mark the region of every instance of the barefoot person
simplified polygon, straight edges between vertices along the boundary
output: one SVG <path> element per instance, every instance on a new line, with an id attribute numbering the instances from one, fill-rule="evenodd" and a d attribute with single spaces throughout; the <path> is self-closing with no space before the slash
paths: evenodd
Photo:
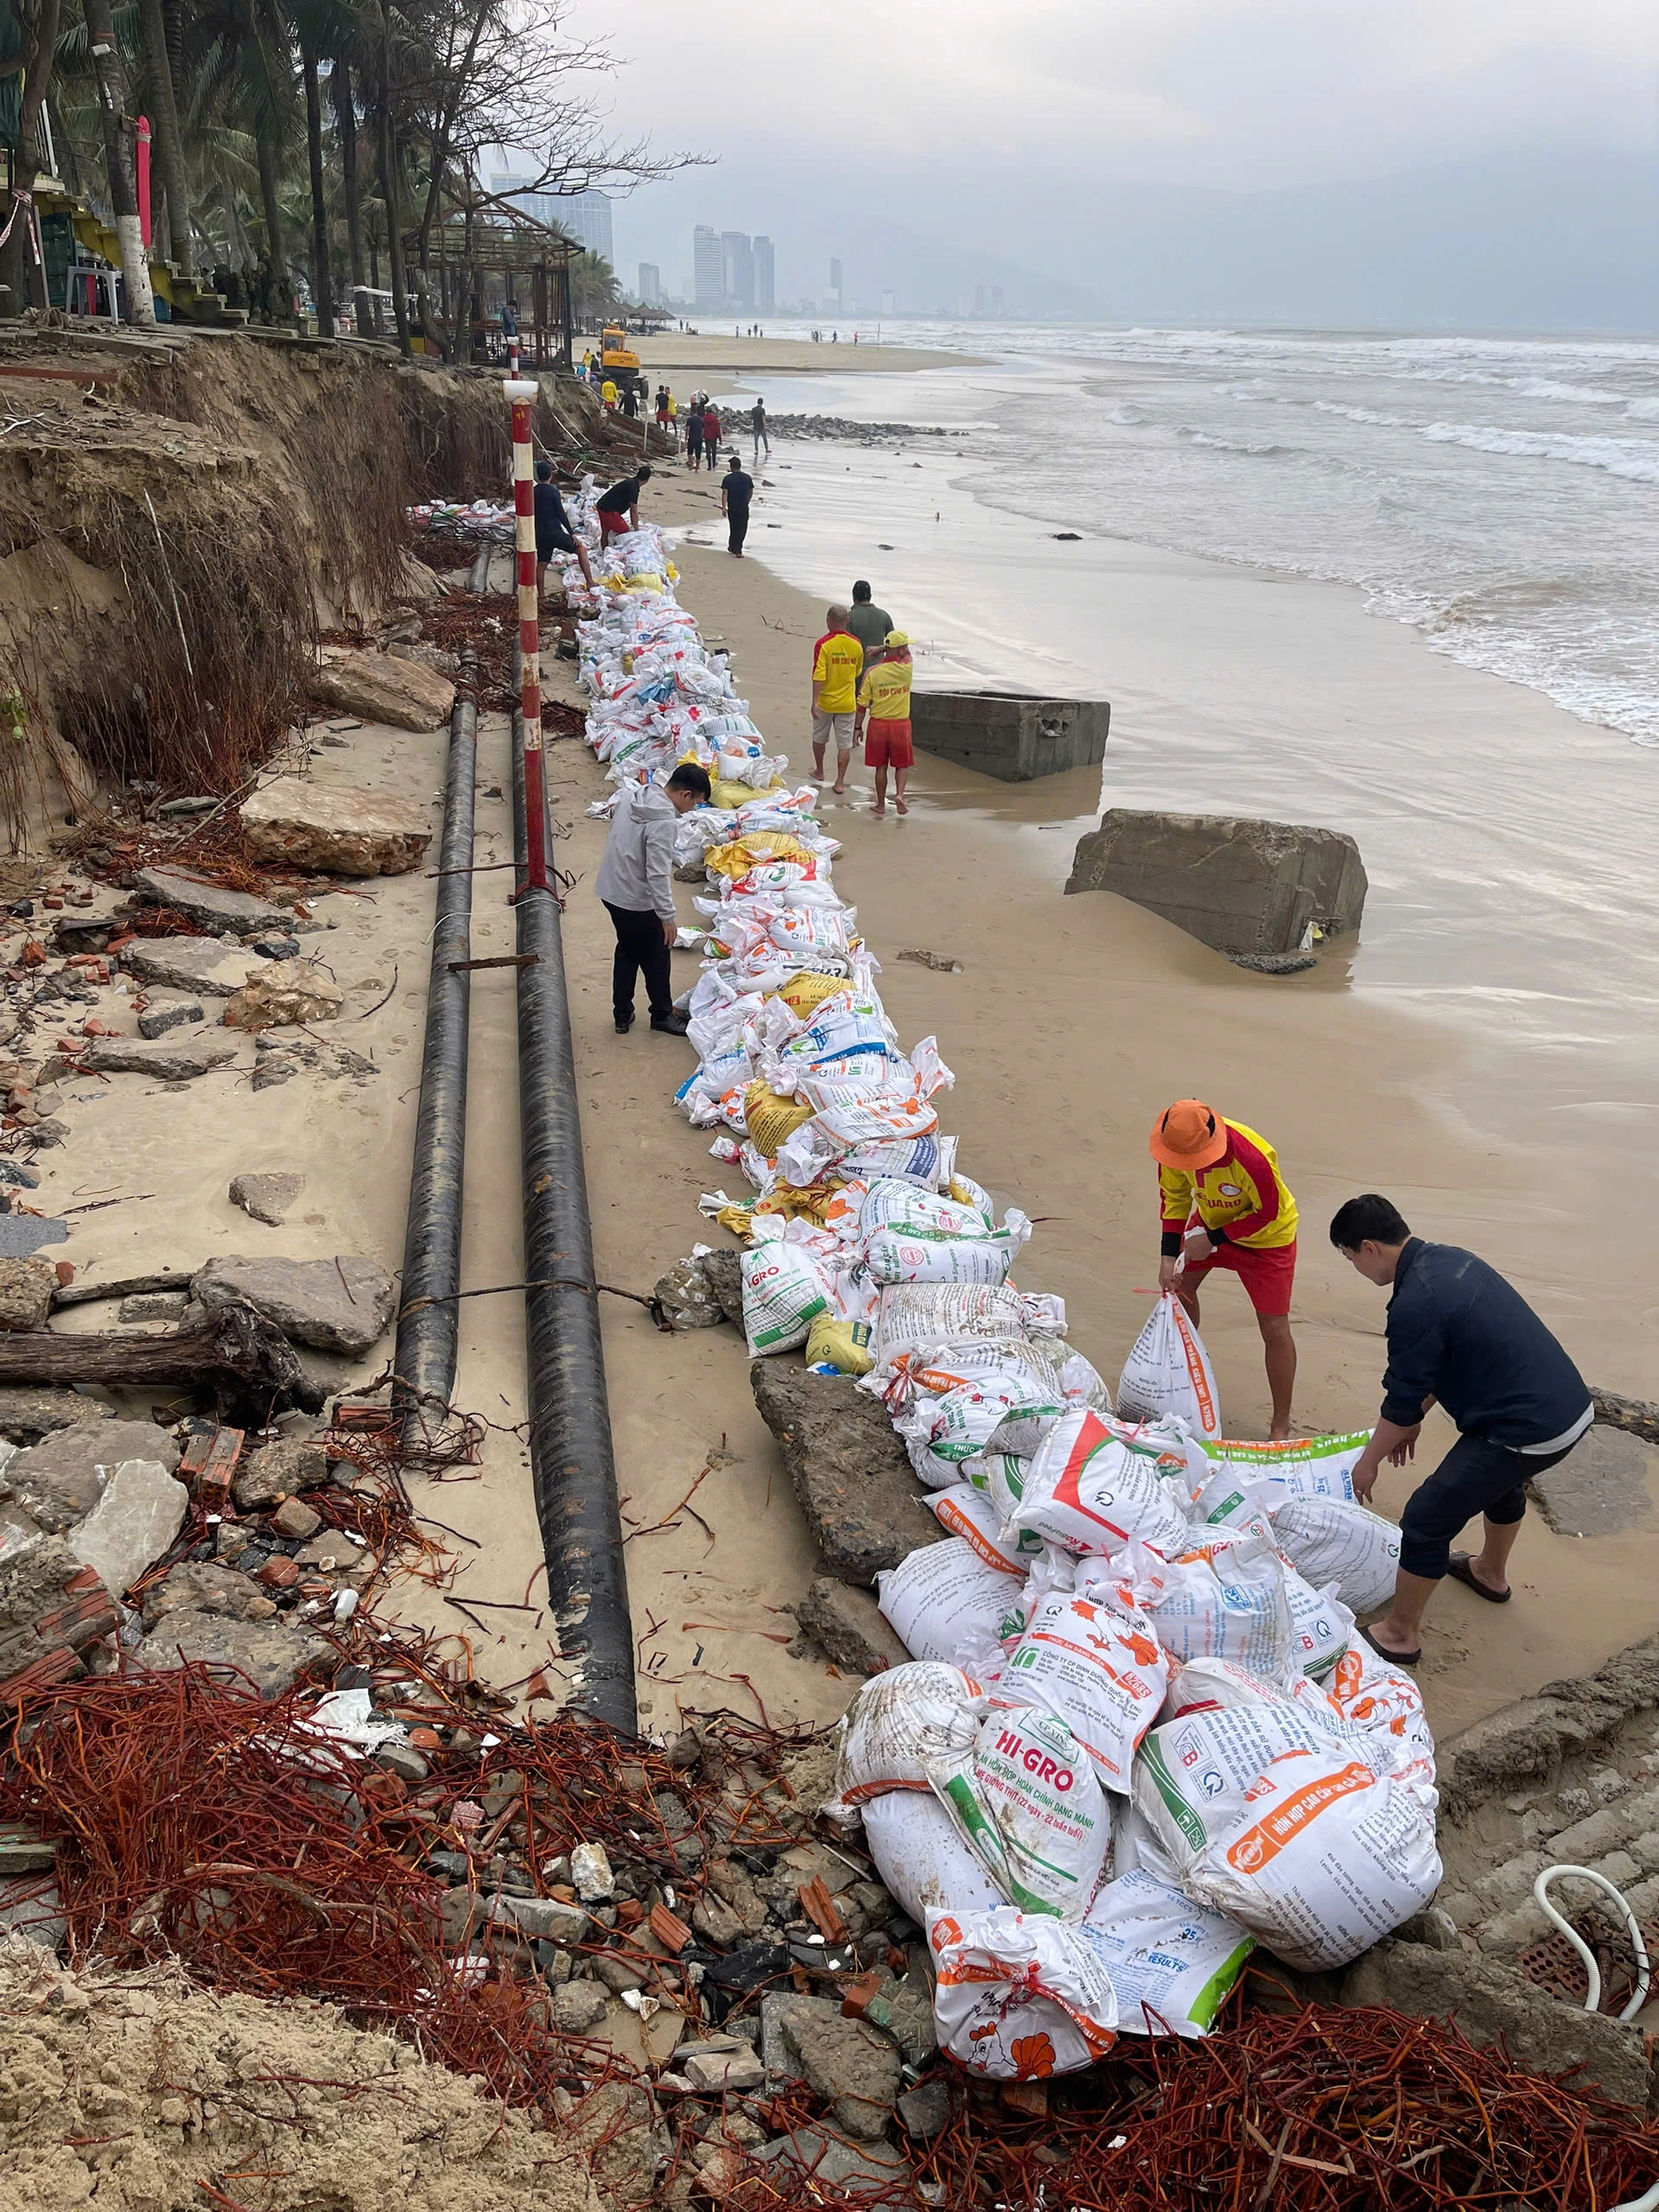
<path id="1" fill-rule="evenodd" d="M 594 582 L 588 554 L 584 544 L 574 534 L 557 486 L 553 480 L 553 467 L 550 460 L 543 457 L 536 462 L 536 480 L 532 494 L 538 601 L 543 589 L 546 569 L 555 550 L 575 556 L 589 590 Z"/>
<path id="2" fill-rule="evenodd" d="M 1331 1222 L 1331 1242 L 1369 1282 L 1392 1288 L 1385 1323 L 1388 1353 L 1382 1408 L 1370 1442 L 1353 1472 L 1356 1496 L 1368 1503 L 1384 1460 L 1398 1467 L 1412 1459 L 1424 1414 L 1438 1402 L 1459 1429 L 1459 1441 L 1410 1497 L 1401 1516 L 1401 1563 L 1392 1605 L 1364 1631 L 1375 1650 L 1402 1665 L 1417 1663 L 1421 1619 L 1440 1581 L 1449 1574 L 1490 1603 L 1509 1603 L 1508 1560 L 1525 1512 L 1527 1480 L 1564 1459 L 1592 1425 L 1595 1411 L 1587 1387 L 1561 1345 L 1510 1283 L 1488 1264 L 1466 1250 L 1417 1238 L 1389 1199 L 1367 1193 L 1345 1202 Z M 1451 1553 L 1450 1541 L 1477 1515 L 1483 1518 L 1483 1548 L 1474 1555 Z"/>
<path id="3" fill-rule="evenodd" d="M 895 808 L 900 816 L 909 812 L 905 793 L 913 755 L 910 713 L 912 667 L 908 633 L 893 629 L 873 659 L 867 656 L 863 677 L 857 694 L 858 710 L 855 724 L 855 741 L 863 737 L 866 766 L 874 771 L 875 795 L 873 814 L 879 817 L 885 814 L 888 767 L 893 771 Z"/>
<path id="4" fill-rule="evenodd" d="M 672 876 L 676 817 L 709 802 L 712 790 L 708 773 L 697 764 L 685 761 L 675 769 L 664 785 L 623 787 L 594 887 L 613 920 L 616 938 L 613 980 L 614 1028 L 626 1034 L 633 1023 L 636 977 L 645 976 L 652 1030 L 683 1035 L 688 1026 L 686 1015 L 674 1007 L 670 983 L 670 953 L 677 934 Z"/>
<path id="5" fill-rule="evenodd" d="M 1248 1127 L 1223 1119 L 1200 1101 L 1188 1099 L 1171 1104 L 1153 1128 L 1148 1146 L 1158 1166 L 1161 1209 L 1160 1290 L 1176 1294 L 1197 1327 L 1199 1322 L 1198 1288 L 1217 1266 L 1237 1274 L 1255 1313 L 1263 1344 L 1271 1402 L 1270 1438 L 1277 1441 L 1291 1435 L 1291 1408 L 1298 1357 L 1288 1319 L 1296 1261 L 1298 1213 L 1295 1200 L 1280 1173 L 1274 1147 Z"/>
<path id="6" fill-rule="evenodd" d="M 642 486 L 652 479 L 651 465 L 641 463 L 630 476 L 618 481 L 598 499 L 595 510 L 601 531 L 601 550 L 603 554 L 612 537 L 632 533 L 639 528 L 638 506 Z"/>
<path id="7" fill-rule="evenodd" d="M 837 793 L 844 792 L 847 770 L 850 761 L 858 686 L 863 662 L 863 649 L 849 630 L 847 607 L 836 605 L 827 609 L 827 632 L 817 641 L 812 673 L 811 695 L 813 776 L 823 782 L 826 747 L 833 735 L 836 748 L 836 776 L 833 789 Z"/>

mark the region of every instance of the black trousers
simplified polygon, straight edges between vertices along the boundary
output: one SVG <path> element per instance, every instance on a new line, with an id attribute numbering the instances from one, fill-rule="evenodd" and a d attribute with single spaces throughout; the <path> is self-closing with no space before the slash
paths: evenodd
<path id="1" fill-rule="evenodd" d="M 728 550 L 734 553 L 741 553 L 745 542 L 749 524 L 749 508 L 746 506 L 728 511 Z"/>
<path id="2" fill-rule="evenodd" d="M 1400 1566 L 1404 1572 L 1431 1580 L 1446 1575 L 1451 1542 L 1469 1522 L 1480 1516 L 1499 1526 L 1512 1525 L 1525 1516 L 1527 1479 L 1557 1465 L 1573 1448 L 1545 1455 L 1522 1453 L 1480 1436 L 1461 1435 L 1443 1460 L 1409 1497 L 1401 1516 L 1402 1543 Z"/>
<path id="3" fill-rule="evenodd" d="M 626 1020 L 633 1015 L 636 977 L 643 973 L 652 1017 L 663 1017 L 672 1010 L 670 951 L 664 939 L 662 918 L 654 912 L 621 909 L 605 901 L 618 938 L 613 961 L 613 1010 L 616 1020 Z"/>

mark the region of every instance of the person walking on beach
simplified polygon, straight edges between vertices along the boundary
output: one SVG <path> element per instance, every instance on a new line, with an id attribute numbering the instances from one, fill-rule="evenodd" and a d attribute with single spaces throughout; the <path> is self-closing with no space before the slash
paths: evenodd
<path id="1" fill-rule="evenodd" d="M 863 738 L 865 766 L 874 772 L 874 817 L 884 817 L 888 767 L 893 769 L 895 810 L 900 816 L 909 813 L 905 791 L 913 757 L 910 711 L 912 666 L 908 633 L 891 630 L 874 658 L 867 656 L 858 696 L 854 741 Z"/>
<path id="2" fill-rule="evenodd" d="M 826 747 L 833 735 L 836 749 L 836 793 L 844 793 L 846 773 L 850 761 L 858 684 L 863 664 L 863 649 L 849 631 L 847 607 L 831 605 L 827 613 L 828 628 L 815 646 L 811 690 L 813 776 L 820 784 L 823 779 Z"/>
<path id="3" fill-rule="evenodd" d="M 694 396 L 690 404 L 686 418 L 685 431 L 687 462 L 690 470 L 695 474 L 700 470 L 702 445 L 702 411 Z"/>
<path id="4" fill-rule="evenodd" d="M 613 379 L 607 376 L 601 382 L 601 395 L 604 410 L 608 413 L 614 412 L 617 405 L 617 388 Z"/>
<path id="5" fill-rule="evenodd" d="M 625 1035 L 633 1024 L 636 977 L 644 974 L 652 1030 L 683 1035 L 688 1018 L 672 1006 L 670 955 L 677 931 L 673 897 L 672 871 L 676 818 L 711 799 L 711 783 L 704 768 L 687 761 L 674 770 L 665 784 L 623 786 L 594 887 L 611 917 L 616 937 L 613 978 L 613 1016 L 616 1033 Z"/>
<path id="6" fill-rule="evenodd" d="M 1289 1438 L 1297 1356 L 1288 1319 L 1296 1261 L 1298 1213 L 1295 1201 L 1280 1172 L 1274 1147 L 1257 1133 L 1215 1114 L 1204 1102 L 1186 1098 L 1170 1105 L 1152 1128 L 1148 1147 L 1158 1166 L 1161 1217 L 1160 1291 L 1178 1296 L 1196 1327 L 1199 1325 L 1198 1287 L 1217 1266 L 1237 1274 L 1255 1313 L 1262 1340 L 1271 1402 L 1270 1440 Z"/>
<path id="7" fill-rule="evenodd" d="M 1589 1389 L 1563 1347 L 1514 1287 L 1490 1265 L 1465 1249 L 1415 1237 L 1391 1201 L 1371 1192 L 1347 1200 L 1331 1222 L 1331 1242 L 1368 1282 L 1392 1288 L 1385 1320 L 1387 1357 L 1381 1416 L 1352 1476 L 1356 1497 L 1368 1503 L 1384 1461 L 1399 1467 L 1413 1459 L 1424 1414 L 1439 1402 L 1460 1431 L 1458 1442 L 1409 1497 L 1402 1516 L 1400 1566 L 1390 1609 L 1362 1632 L 1382 1657 L 1408 1667 L 1420 1660 L 1421 1618 L 1440 1583 L 1449 1575 L 1489 1603 L 1506 1604 L 1511 1596 L 1506 1566 L 1526 1510 L 1526 1483 L 1566 1458 L 1592 1425 L 1595 1408 Z M 1450 1542 L 1477 1514 L 1483 1518 L 1483 1545 L 1476 1554 L 1450 1552 Z"/>
<path id="8" fill-rule="evenodd" d="M 666 385 L 658 386 L 655 397 L 655 411 L 658 429 L 666 435 L 669 430 L 670 418 L 670 395 Z"/>
<path id="9" fill-rule="evenodd" d="M 868 581 L 859 579 L 852 587 L 852 602 L 848 613 L 848 626 L 862 647 L 867 659 L 883 647 L 893 624 L 888 612 L 873 604 L 871 586 Z"/>
<path id="10" fill-rule="evenodd" d="M 710 399 L 705 405 L 702 416 L 702 440 L 707 467 L 712 473 L 717 466 L 719 450 L 722 432 L 721 418 L 713 403 Z"/>
<path id="11" fill-rule="evenodd" d="M 595 503 L 601 533 L 601 551 L 604 550 L 610 538 L 638 530 L 638 504 L 642 486 L 651 479 L 652 473 L 650 464 L 641 464 L 633 474 L 611 486 Z"/>
<path id="12" fill-rule="evenodd" d="M 588 550 L 573 532 L 559 491 L 553 480 L 553 465 L 548 458 L 537 461 L 532 499 L 536 543 L 537 582 L 538 602 L 543 588 L 547 566 L 555 550 L 570 554 L 577 560 L 586 584 L 591 591 L 594 581 Z"/>
<path id="13" fill-rule="evenodd" d="M 758 466 L 763 444 L 768 459 L 770 458 L 770 443 L 764 402 L 757 397 L 751 410 L 751 423 L 753 442 L 753 461 Z"/>
<path id="14" fill-rule="evenodd" d="M 738 557 L 743 557 L 743 548 L 748 527 L 753 486 L 753 478 L 742 469 L 739 454 L 734 451 L 728 458 L 728 472 L 721 485 L 721 512 L 728 522 L 728 551 Z"/>

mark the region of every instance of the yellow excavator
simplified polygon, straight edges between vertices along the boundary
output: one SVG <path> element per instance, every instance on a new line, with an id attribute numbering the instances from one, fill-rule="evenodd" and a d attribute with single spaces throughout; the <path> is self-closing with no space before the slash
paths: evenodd
<path id="1" fill-rule="evenodd" d="M 638 387 L 643 397 L 648 382 L 642 371 L 639 355 L 631 347 L 627 334 L 620 326 L 612 325 L 604 327 L 601 334 L 601 359 L 604 374 L 615 383 L 620 394 L 631 385 Z"/>

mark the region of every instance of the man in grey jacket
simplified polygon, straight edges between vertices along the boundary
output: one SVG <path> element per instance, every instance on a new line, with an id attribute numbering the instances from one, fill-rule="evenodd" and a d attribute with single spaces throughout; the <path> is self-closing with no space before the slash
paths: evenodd
<path id="1" fill-rule="evenodd" d="M 636 977 L 645 975 L 652 1029 L 682 1035 L 688 1027 L 686 1016 L 673 1007 L 670 985 L 670 952 L 677 932 L 671 880 L 677 817 L 709 802 L 712 785 L 704 769 L 690 762 L 675 768 L 664 785 L 624 786 L 615 811 L 606 850 L 595 880 L 595 890 L 611 916 L 617 940 L 613 965 L 613 1012 L 617 1033 L 626 1033 L 633 1023 Z"/>

